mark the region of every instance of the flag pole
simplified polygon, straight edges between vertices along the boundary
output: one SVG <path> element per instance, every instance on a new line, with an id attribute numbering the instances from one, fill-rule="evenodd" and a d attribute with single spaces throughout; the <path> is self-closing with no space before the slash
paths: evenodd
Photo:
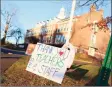
<path id="1" fill-rule="evenodd" d="M 76 0 L 73 0 L 72 2 L 72 6 L 71 11 L 70 18 L 68 26 L 68 33 L 66 37 L 65 36 L 66 40 L 66 41 L 63 47 L 65 47 L 69 45 L 69 41 L 71 37 L 72 25 L 73 25 L 72 21 L 73 23 L 74 12 L 76 4 Z"/>
<path id="2" fill-rule="evenodd" d="M 67 66 L 67 68 L 70 68 L 73 62 L 75 55 L 76 49 L 75 48 L 69 41 L 71 37 L 72 25 L 73 21 L 74 13 L 76 2 L 76 0 L 73 0 L 72 5 L 71 11 L 70 18 L 68 26 L 68 33 L 65 38 L 66 38 L 66 41 L 62 48 L 64 48 L 70 50 L 69 56 L 70 54 L 69 58 L 69 62 Z"/>

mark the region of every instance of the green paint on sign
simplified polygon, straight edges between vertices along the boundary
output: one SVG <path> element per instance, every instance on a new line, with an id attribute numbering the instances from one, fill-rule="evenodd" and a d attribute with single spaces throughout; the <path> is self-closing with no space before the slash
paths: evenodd
<path id="1" fill-rule="evenodd" d="M 112 34 L 110 38 L 110 39 L 106 53 L 102 66 L 98 77 L 96 85 L 99 86 L 108 86 L 108 82 L 111 70 L 112 62 Z"/>

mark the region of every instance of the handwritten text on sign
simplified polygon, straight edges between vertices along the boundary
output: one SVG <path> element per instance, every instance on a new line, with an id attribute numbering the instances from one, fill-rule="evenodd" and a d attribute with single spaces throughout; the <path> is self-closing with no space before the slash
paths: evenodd
<path id="1" fill-rule="evenodd" d="M 55 47 L 39 43 L 38 42 L 34 50 L 27 66 L 26 70 L 36 74 L 38 75 L 46 78 L 61 84 L 62 81 L 67 68 L 67 63 L 68 59 L 67 59 L 69 55 L 69 50 Z"/>

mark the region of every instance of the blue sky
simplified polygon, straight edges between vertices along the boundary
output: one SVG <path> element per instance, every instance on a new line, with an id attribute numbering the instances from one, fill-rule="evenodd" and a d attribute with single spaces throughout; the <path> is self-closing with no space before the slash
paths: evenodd
<path id="1" fill-rule="evenodd" d="M 1 4 L 1 8 L 4 9 L 9 9 L 7 10 L 11 9 L 9 10 L 16 8 L 17 10 L 16 18 L 15 19 L 17 20 L 14 20 L 23 30 L 25 32 L 27 31 L 25 30 L 35 27 L 36 23 L 40 21 L 44 21 L 50 19 L 51 17 L 51 19 L 57 16 L 59 12 L 61 7 L 64 7 L 67 15 L 69 15 L 70 11 L 71 11 L 71 7 L 72 1 L 70 0 L 31 0 L 33 1 L 29 0 L 22 0 L 24 1 L 20 0 L 2 0 Z M 112 15 L 111 14 L 111 7 L 110 0 L 106 0 L 108 1 L 105 3 L 109 4 L 106 6 L 101 7 L 104 9 L 104 17 Z M 75 11 L 75 15 L 80 15 L 89 11 L 89 8 L 88 7 L 84 7 L 80 9 L 78 9 Z M 21 41 L 22 43 L 22 40 Z"/>

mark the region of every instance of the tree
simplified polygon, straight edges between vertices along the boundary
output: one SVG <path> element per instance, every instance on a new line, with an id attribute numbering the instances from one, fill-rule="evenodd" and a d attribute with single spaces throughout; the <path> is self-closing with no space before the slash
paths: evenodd
<path id="1" fill-rule="evenodd" d="M 99 8 L 100 6 L 103 6 L 107 4 L 104 2 L 109 1 L 109 0 L 77 0 L 77 8 L 84 7 L 84 6 L 90 6 L 91 4 L 94 4 L 96 7 Z M 110 1 L 112 1 L 110 0 Z"/>
<path id="2" fill-rule="evenodd" d="M 1 16 L 5 17 L 4 18 L 5 24 L 4 35 L 1 41 L 3 45 L 4 43 L 5 45 L 5 41 L 7 36 L 8 29 L 9 30 L 12 26 L 13 28 L 12 19 L 16 13 L 16 10 L 14 10 L 11 12 L 10 12 L 6 10 L 1 10 Z"/>
<path id="3" fill-rule="evenodd" d="M 16 47 L 18 47 L 19 40 L 23 37 L 21 29 L 17 27 L 18 28 L 13 29 L 9 32 L 7 37 L 14 37 L 16 42 Z"/>

